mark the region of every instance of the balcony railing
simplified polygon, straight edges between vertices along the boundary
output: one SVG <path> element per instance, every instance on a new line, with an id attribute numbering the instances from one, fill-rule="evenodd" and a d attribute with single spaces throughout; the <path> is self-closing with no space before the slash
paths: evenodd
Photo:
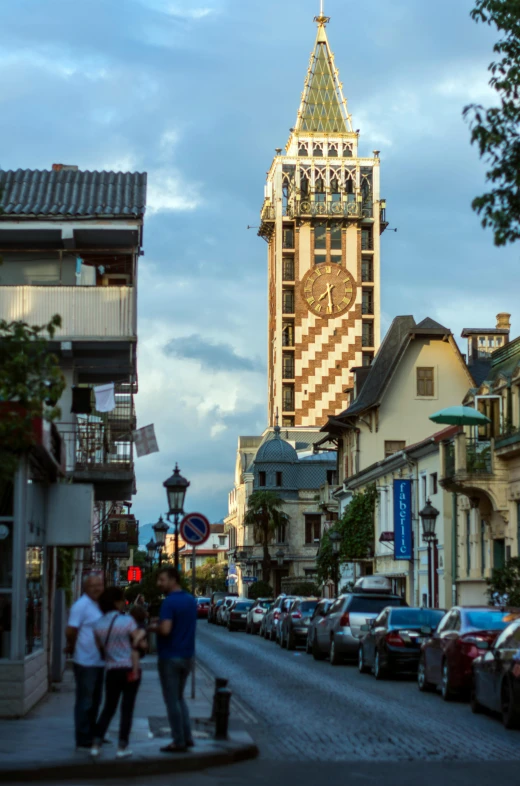
<path id="1" fill-rule="evenodd" d="M 481 441 L 477 439 L 467 438 L 466 443 L 466 470 L 468 474 L 490 474 L 492 471 L 491 441 Z"/>
<path id="2" fill-rule="evenodd" d="M 134 288 L 110 286 L 105 287 L 89 286 L 0 286 L 0 318 L 8 321 L 23 320 L 31 324 L 41 325 L 49 322 L 54 314 L 61 315 L 62 325 L 56 332 L 56 336 L 61 340 L 67 339 L 126 338 L 136 337 L 136 319 L 134 297 Z"/>
<path id="3" fill-rule="evenodd" d="M 352 194 L 343 200 L 327 200 L 319 201 L 311 198 L 298 200 L 283 206 L 282 215 L 291 218 L 305 216 L 360 218 L 373 218 L 373 203 L 369 202 L 362 203 L 357 200 L 356 195 Z M 275 206 L 268 204 L 263 206 L 261 216 L 261 221 L 275 221 Z"/>
<path id="4" fill-rule="evenodd" d="M 108 468 L 112 470 L 131 470 L 133 466 L 133 442 L 130 434 L 121 435 L 114 433 L 108 422 L 89 421 L 85 420 L 72 424 L 58 424 L 58 428 L 64 444 L 65 450 L 66 471 L 72 473 L 76 471 L 101 470 Z"/>

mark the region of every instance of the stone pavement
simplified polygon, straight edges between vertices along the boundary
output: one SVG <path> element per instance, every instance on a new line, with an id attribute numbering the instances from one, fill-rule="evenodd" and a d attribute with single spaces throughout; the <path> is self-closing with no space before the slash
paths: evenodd
<path id="1" fill-rule="evenodd" d="M 0 721 L 0 781 L 17 781 L 43 779 L 91 779 L 132 775 L 191 771 L 256 757 L 258 751 L 250 736 L 235 723 L 230 724 L 231 728 L 227 742 L 213 740 L 213 726 L 205 722 L 210 717 L 214 682 L 210 673 L 198 665 L 196 671 L 196 699 L 190 699 L 191 682 L 186 691 L 191 717 L 196 720 L 194 727 L 195 748 L 187 754 L 169 755 L 160 753 L 159 748 L 171 739 L 154 658 L 150 656 L 143 660 L 143 678 L 137 700 L 130 746 L 134 756 L 124 760 L 115 760 L 119 716 L 114 719 L 108 735 L 114 741 L 114 745 L 104 746 L 102 756 L 97 760 L 92 760 L 87 751 L 76 752 L 74 745 L 73 713 L 74 695 L 73 672 L 66 670 L 63 682 L 23 719 Z M 234 717 L 232 703 L 231 722 Z"/>

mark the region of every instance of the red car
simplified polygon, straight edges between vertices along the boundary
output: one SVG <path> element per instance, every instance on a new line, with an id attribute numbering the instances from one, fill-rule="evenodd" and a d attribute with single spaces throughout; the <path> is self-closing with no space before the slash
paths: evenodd
<path id="1" fill-rule="evenodd" d="M 506 610 L 490 607 L 457 606 L 448 611 L 431 637 L 422 645 L 418 669 L 418 686 L 421 691 L 433 690 L 440 686 L 442 698 L 448 701 L 456 695 L 462 693 L 469 695 L 472 682 L 472 661 L 491 646 L 501 631 L 507 627 L 511 619 L 511 609 Z"/>
<path id="2" fill-rule="evenodd" d="M 205 597 L 203 598 L 197 598 L 197 614 L 198 618 L 207 618 L 208 616 L 210 604 L 210 598 Z"/>

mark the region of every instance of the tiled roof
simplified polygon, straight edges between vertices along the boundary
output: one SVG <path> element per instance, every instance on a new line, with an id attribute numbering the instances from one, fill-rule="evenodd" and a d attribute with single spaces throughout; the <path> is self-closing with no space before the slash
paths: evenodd
<path id="1" fill-rule="evenodd" d="M 114 216 L 141 217 L 145 213 L 147 173 L 93 172 L 65 168 L 60 170 L 0 170 L 0 219 L 12 216 L 74 216 L 91 217 Z"/>

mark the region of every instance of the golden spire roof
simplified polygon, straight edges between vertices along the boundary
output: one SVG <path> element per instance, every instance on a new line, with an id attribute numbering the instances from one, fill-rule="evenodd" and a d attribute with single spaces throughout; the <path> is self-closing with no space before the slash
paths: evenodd
<path id="1" fill-rule="evenodd" d="M 295 128 L 295 132 L 312 133 L 348 133 L 353 131 L 352 125 L 343 93 L 338 71 L 335 66 L 333 53 L 330 48 L 326 31 L 326 26 L 330 19 L 324 15 L 322 1 L 320 9 L 320 15 L 314 18 L 318 28 L 315 45 L 311 56 Z"/>

